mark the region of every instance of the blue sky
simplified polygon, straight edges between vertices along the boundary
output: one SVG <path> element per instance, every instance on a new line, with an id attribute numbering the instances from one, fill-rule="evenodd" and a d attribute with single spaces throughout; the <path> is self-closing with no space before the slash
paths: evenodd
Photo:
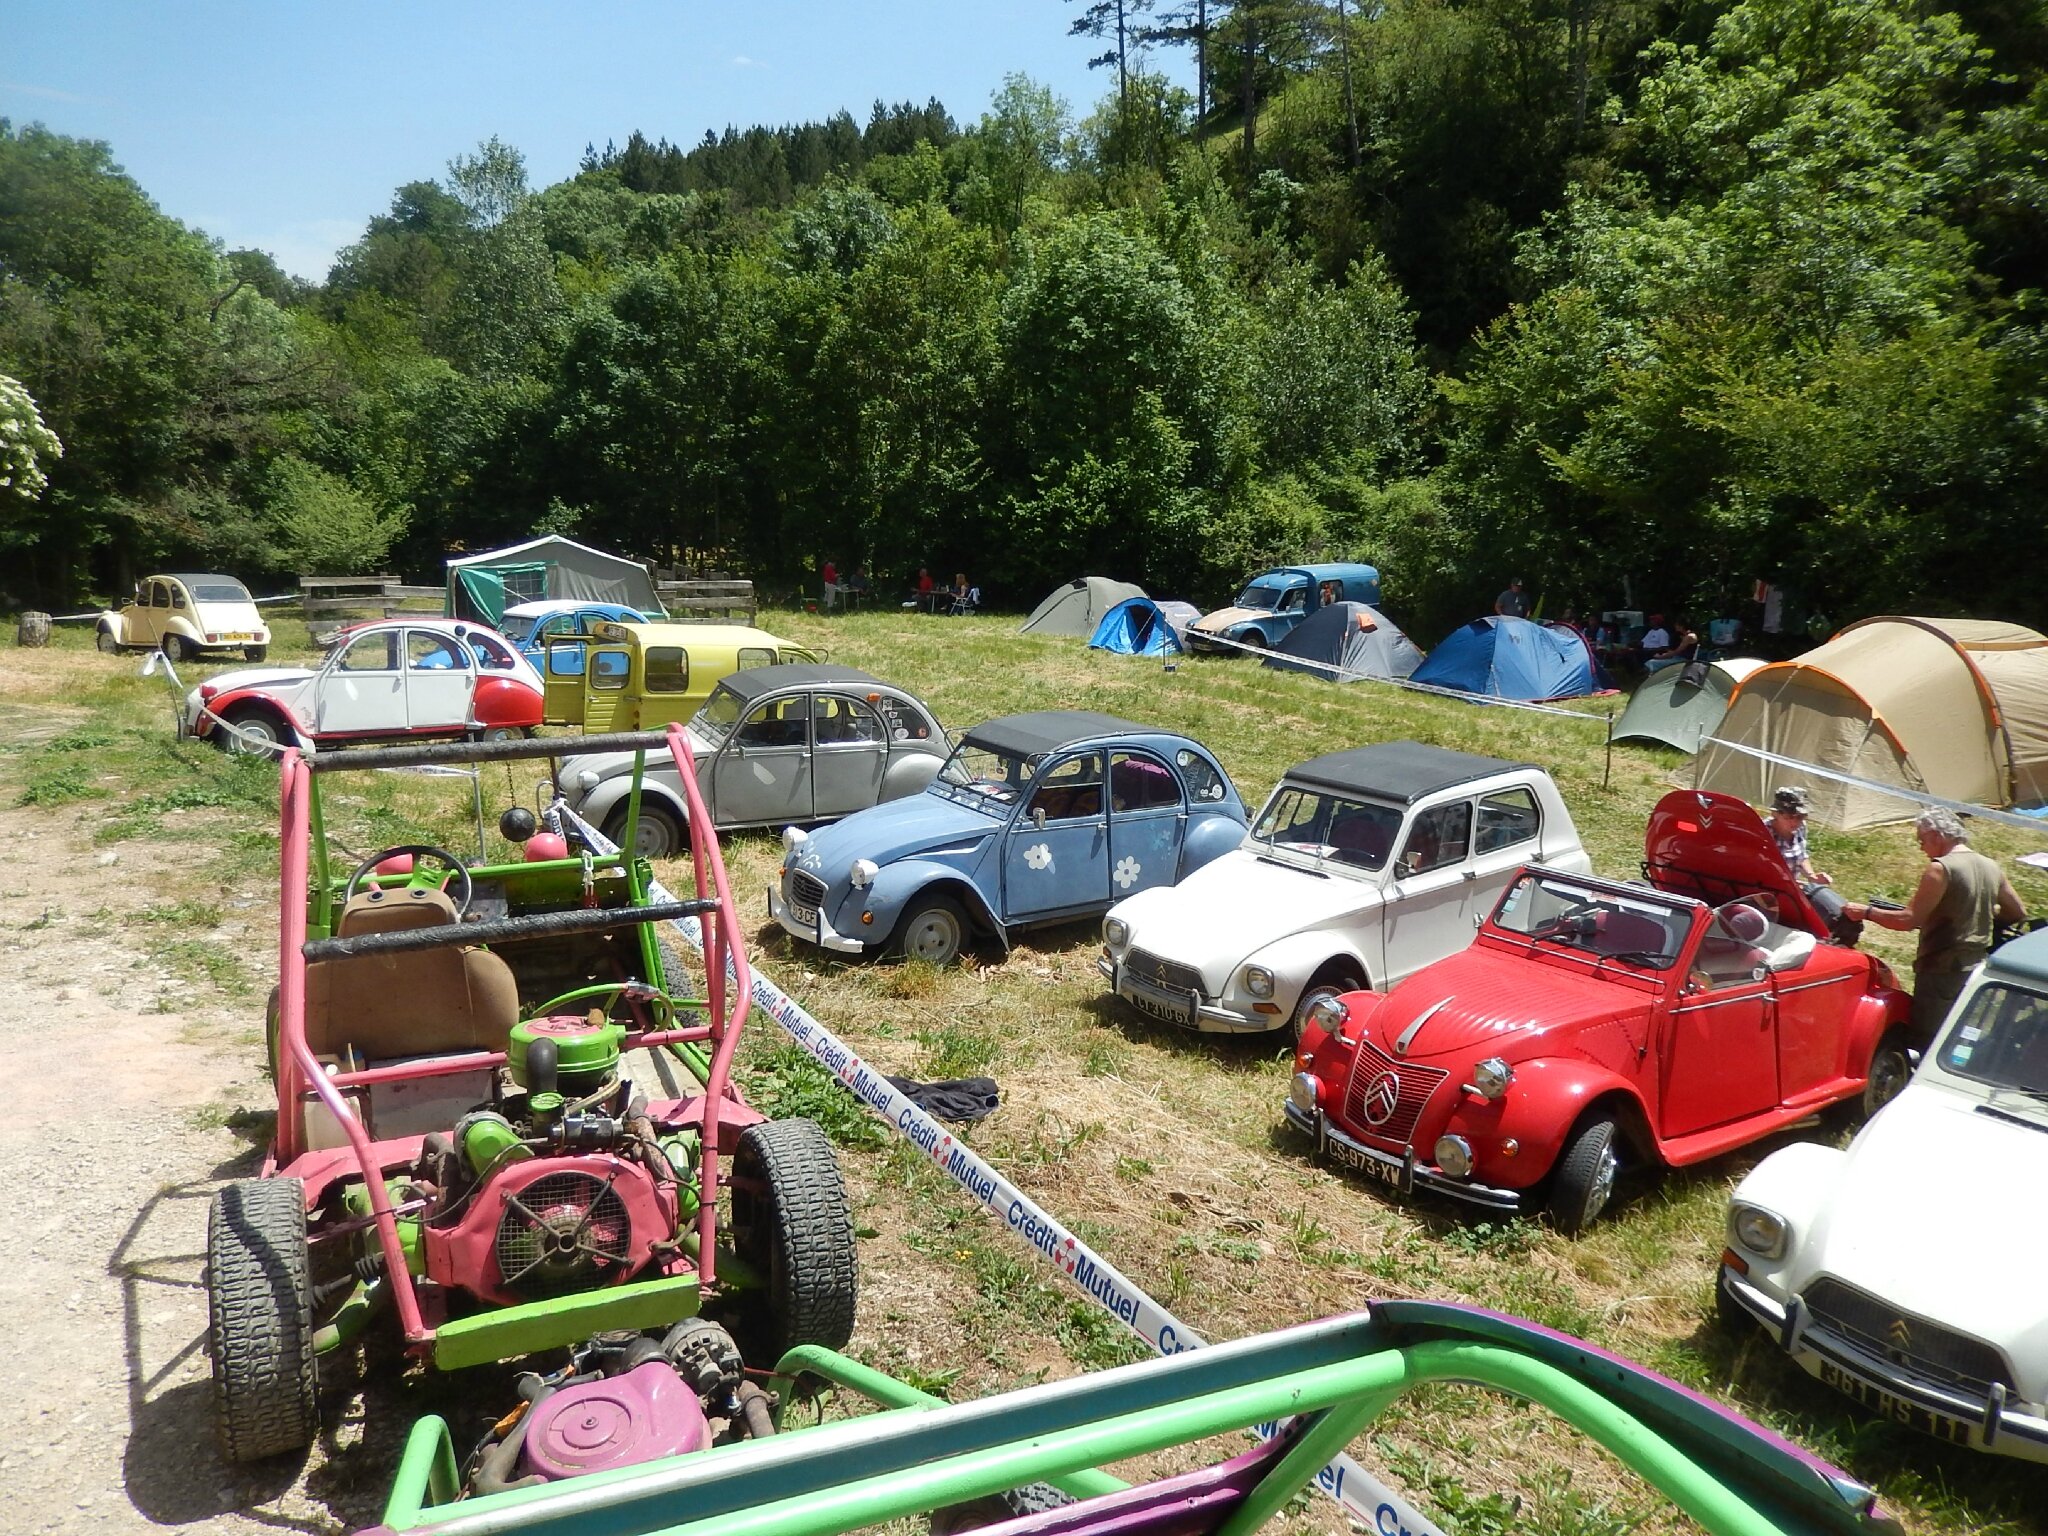
<path id="1" fill-rule="evenodd" d="M 864 123 L 873 101 L 939 98 L 960 122 L 976 120 L 1007 73 L 1022 72 L 1055 89 L 1083 116 L 1114 80 L 1085 61 L 1103 45 L 1066 35 L 1077 6 L 1054 0 L 746 0 L 725 4 L 599 0 L 580 5 L 521 0 L 10 0 L 0 7 L 0 116 L 110 143 L 117 159 L 167 213 L 234 246 L 267 249 L 291 272 L 314 279 L 404 182 L 442 176 L 448 161 L 494 134 L 522 150 L 535 187 L 572 175 L 586 143 L 622 142 L 635 129 L 688 146 L 710 129 L 823 118 L 843 106 Z M 1188 72 L 1178 57 L 1157 61 L 1177 75 Z"/>

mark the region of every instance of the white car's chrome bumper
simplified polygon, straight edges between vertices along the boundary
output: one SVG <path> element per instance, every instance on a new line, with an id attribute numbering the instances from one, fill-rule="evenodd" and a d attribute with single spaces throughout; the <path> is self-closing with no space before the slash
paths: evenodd
<path id="1" fill-rule="evenodd" d="M 1878 1416 L 1955 1445 L 2048 1464 L 2048 1418 L 1924 1379 L 1816 1325 L 1799 1300 L 1783 1303 L 1724 1263 L 1716 1280 L 1724 1295 L 1757 1321 L 1801 1368 Z"/>
<path id="2" fill-rule="evenodd" d="M 867 945 L 858 939 L 841 935 L 832 928 L 820 907 L 813 921 L 805 921 L 784 901 L 776 884 L 770 883 L 768 890 L 769 913 L 772 919 L 792 936 L 836 952 L 857 955 L 865 952 Z"/>
<path id="3" fill-rule="evenodd" d="M 1263 1033 L 1284 1027 L 1288 1021 L 1285 1016 L 1270 1017 L 1244 1013 L 1203 1001 L 1194 994 L 1163 988 L 1123 972 L 1119 964 L 1106 956 L 1097 956 L 1097 968 L 1120 998 L 1149 1016 L 1200 1032 L 1223 1033 Z"/>

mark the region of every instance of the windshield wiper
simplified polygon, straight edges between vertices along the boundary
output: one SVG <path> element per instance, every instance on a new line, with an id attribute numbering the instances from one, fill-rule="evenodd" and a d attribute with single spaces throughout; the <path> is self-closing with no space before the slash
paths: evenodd
<path id="1" fill-rule="evenodd" d="M 1255 857 L 1262 861 L 1295 871 L 1309 873 L 1318 878 L 1330 878 L 1327 871 L 1315 865 L 1305 865 L 1292 860 L 1276 857 L 1273 851 L 1269 849 L 1255 853 Z"/>
<path id="2" fill-rule="evenodd" d="M 1669 958 L 1661 953 L 1638 949 L 1607 952 L 1601 957 L 1623 960 L 1631 963 L 1659 969 L 1665 968 Z"/>

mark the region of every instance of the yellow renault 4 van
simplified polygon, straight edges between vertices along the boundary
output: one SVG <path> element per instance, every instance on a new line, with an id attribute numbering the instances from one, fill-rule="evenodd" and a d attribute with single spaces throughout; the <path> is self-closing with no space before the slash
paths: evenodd
<path id="1" fill-rule="evenodd" d="M 653 729 L 691 718 L 720 680 L 740 670 L 789 662 L 817 662 L 822 657 L 752 626 L 662 623 L 636 624 L 599 621 L 586 638 L 549 644 L 545 658 L 545 722 L 582 726 L 588 733 Z"/>

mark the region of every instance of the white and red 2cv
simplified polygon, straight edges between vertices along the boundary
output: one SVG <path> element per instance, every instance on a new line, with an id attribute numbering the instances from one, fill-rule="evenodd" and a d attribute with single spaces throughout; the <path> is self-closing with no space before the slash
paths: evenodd
<path id="1" fill-rule="evenodd" d="M 1510 883 L 1466 950 L 1418 971 L 1385 993 L 1359 991 L 1319 1002 L 1306 1022 L 1284 1113 L 1332 1160 L 1397 1189 L 1427 1188 L 1506 1214 L 1546 1207 L 1560 1231 L 1579 1232 L 1609 1204 L 1618 1171 L 1695 1164 L 1781 1130 L 1839 1102 L 1861 1099 L 1867 1112 L 1900 1088 L 1911 1070 L 1902 1032 L 1911 1002 L 1883 961 L 1837 943 L 1792 878 L 1759 816 L 1738 798 L 1675 790 L 1655 806 L 1646 833 L 1645 882 L 1620 882 L 1528 865 Z"/>

